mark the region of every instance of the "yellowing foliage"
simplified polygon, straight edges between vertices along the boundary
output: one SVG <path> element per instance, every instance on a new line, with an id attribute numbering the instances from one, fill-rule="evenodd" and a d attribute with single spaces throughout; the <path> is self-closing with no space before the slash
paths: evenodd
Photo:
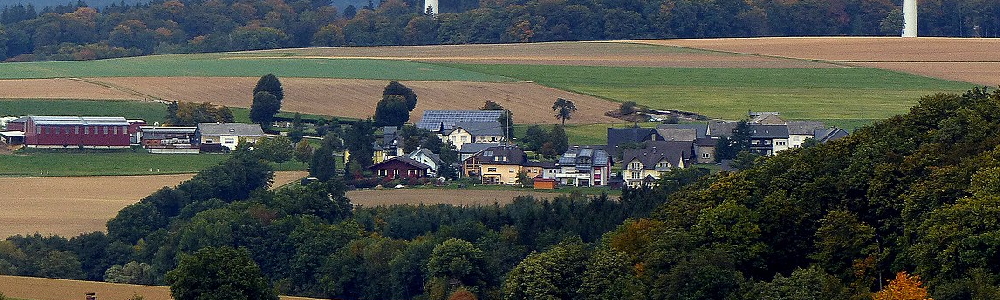
<path id="1" fill-rule="evenodd" d="M 918 275 L 911 275 L 903 271 L 897 273 L 896 278 L 891 281 L 888 286 L 873 295 L 873 300 L 934 300 L 928 297 L 928 293 L 925 287 L 921 287 L 922 283 Z"/>

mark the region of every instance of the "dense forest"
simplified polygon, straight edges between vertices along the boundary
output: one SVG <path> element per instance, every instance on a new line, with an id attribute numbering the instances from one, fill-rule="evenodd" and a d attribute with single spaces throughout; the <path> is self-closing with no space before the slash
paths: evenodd
<path id="1" fill-rule="evenodd" d="M 900 35 L 902 24 L 900 0 L 626 0 L 441 0 L 440 15 L 426 15 L 422 0 L 384 0 L 358 7 L 351 5 L 339 10 L 328 0 L 161 0 L 143 4 L 120 3 L 98 8 L 87 7 L 83 1 L 65 5 L 41 7 L 20 4 L 4 7 L 0 16 L 0 59 L 15 61 L 44 60 L 84 60 L 161 53 L 212 52 L 290 47 L 455 44 L 619 39 L 784 36 L 842 36 Z M 979 0 L 934 0 L 920 2 L 919 34 L 929 36 L 1000 37 L 1000 2 Z"/>
<path id="2" fill-rule="evenodd" d="M 935 299 L 1000 299 L 1000 148 L 1000 92 L 976 88 L 963 94 L 938 94 L 924 97 L 910 112 L 860 129 L 847 138 L 757 159 L 746 171 L 711 174 L 701 168 L 667 172 L 655 188 L 625 189 L 620 199 L 566 195 L 548 199 L 517 198 L 510 204 L 475 207 L 421 206 L 353 207 L 344 195 L 345 189 L 339 178 L 267 191 L 272 173 L 268 164 L 243 151 L 174 188 L 163 189 L 126 208 L 108 223 L 107 234 L 98 232 L 72 237 L 16 236 L 0 242 L 0 273 L 150 284 L 160 283 L 185 255 L 207 247 L 228 246 L 245 250 L 275 289 L 286 294 L 343 299 L 446 299 L 458 290 L 485 299 L 871 299 L 900 270 L 918 275 Z"/>

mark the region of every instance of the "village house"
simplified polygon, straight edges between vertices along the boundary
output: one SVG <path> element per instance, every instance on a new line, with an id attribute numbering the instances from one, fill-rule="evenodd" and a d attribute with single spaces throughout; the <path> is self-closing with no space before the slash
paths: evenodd
<path id="1" fill-rule="evenodd" d="M 460 157 L 460 160 L 463 161 L 467 159 L 488 148 L 497 146 L 501 145 L 498 143 L 467 143 L 460 146 L 456 146 Z"/>
<path id="2" fill-rule="evenodd" d="M 808 139 L 816 137 L 816 131 L 826 129 L 826 125 L 821 122 L 815 121 L 789 121 L 787 124 L 789 137 L 788 142 L 789 148 L 799 148 Z"/>
<path id="3" fill-rule="evenodd" d="M 417 178 L 426 177 L 431 166 L 429 166 L 404 156 L 397 156 L 371 166 L 367 169 L 377 176 L 390 179 L 411 178 Z"/>
<path id="4" fill-rule="evenodd" d="M 669 141 L 652 141 L 646 143 L 646 147 L 639 149 L 627 149 L 623 151 L 623 177 L 627 186 L 635 188 L 645 185 L 660 178 L 661 173 L 677 168 L 687 168 L 692 164 L 693 142 Z"/>
<path id="5" fill-rule="evenodd" d="M 379 140 L 377 140 L 373 146 L 373 163 L 379 163 L 393 157 L 404 155 L 401 145 L 399 145 L 399 141 L 398 128 L 394 126 L 385 126 L 381 128 L 383 133 Z"/>
<path id="6" fill-rule="evenodd" d="M 231 151 L 236 149 L 241 140 L 251 143 L 255 143 L 265 135 L 259 124 L 229 123 L 199 123 L 197 127 L 197 139 L 202 147 L 221 146 L 226 148 Z"/>
<path id="7" fill-rule="evenodd" d="M 495 120 L 490 122 L 457 122 L 452 129 L 441 136 L 443 142 L 449 142 L 458 147 L 468 143 L 499 143 L 504 141 L 504 135 L 501 124 Z"/>
<path id="8" fill-rule="evenodd" d="M 518 174 L 522 171 L 522 167 L 527 161 L 527 154 L 516 146 L 510 145 L 501 145 L 488 148 L 469 158 L 463 161 L 463 175 L 474 178 L 479 178 L 483 184 L 505 184 L 510 185 L 517 184 Z"/>
<path id="9" fill-rule="evenodd" d="M 418 121 L 415 127 L 428 130 L 438 134 L 444 135 L 454 129 L 457 123 L 462 122 L 490 122 L 497 121 L 503 115 L 504 111 L 500 110 L 425 110 L 419 122 Z"/>
<path id="10" fill-rule="evenodd" d="M 429 167 L 428 172 L 428 176 L 437 176 L 438 171 L 444 164 L 439 155 L 434 153 L 427 149 L 418 149 L 405 156 L 417 162 L 423 163 Z"/>
<path id="11" fill-rule="evenodd" d="M 602 149 L 597 149 L 589 147 L 574 146 L 568 150 L 561 156 L 556 164 L 559 168 L 559 172 L 555 174 L 555 178 L 561 185 L 580 186 L 603 186 L 607 185 L 611 167 L 612 161 L 609 154 Z"/>
<path id="12" fill-rule="evenodd" d="M 788 140 L 789 140 L 788 125 L 761 125 L 753 124 L 749 125 L 751 133 L 750 138 L 750 152 L 767 156 L 773 155 L 778 152 L 789 149 Z"/>

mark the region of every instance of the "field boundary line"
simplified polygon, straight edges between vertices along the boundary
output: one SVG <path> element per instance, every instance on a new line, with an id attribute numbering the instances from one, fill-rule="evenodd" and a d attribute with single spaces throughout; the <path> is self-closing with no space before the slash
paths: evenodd
<path id="1" fill-rule="evenodd" d="M 115 90 L 143 98 L 145 102 L 154 102 L 166 104 L 171 102 L 159 97 L 144 93 L 140 92 L 136 90 L 119 85 L 103 81 L 93 79 L 83 78 L 78 78 L 75 77 L 66 79 L 70 80 L 77 81 L 96 85 Z"/>

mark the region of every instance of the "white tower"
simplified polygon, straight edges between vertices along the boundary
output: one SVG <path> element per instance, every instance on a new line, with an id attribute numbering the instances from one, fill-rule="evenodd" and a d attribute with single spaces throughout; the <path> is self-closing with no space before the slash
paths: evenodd
<path id="1" fill-rule="evenodd" d="M 427 9 L 430 8 L 433 15 L 437 15 L 439 13 L 438 0 L 425 0 L 424 5 L 424 11 L 426 12 Z"/>
<path id="2" fill-rule="evenodd" d="M 902 37 L 918 37 L 917 28 L 917 17 L 918 13 L 917 6 L 917 0 L 904 0 L 903 7 L 903 12 L 904 24 L 903 28 Z"/>

